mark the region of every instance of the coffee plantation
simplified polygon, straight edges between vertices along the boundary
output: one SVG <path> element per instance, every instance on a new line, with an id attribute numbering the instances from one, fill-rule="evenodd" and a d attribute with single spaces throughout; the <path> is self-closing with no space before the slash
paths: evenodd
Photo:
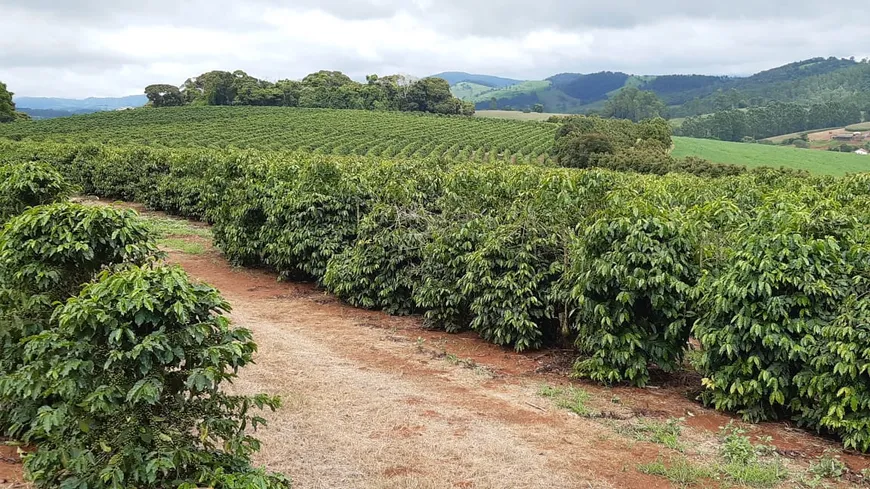
<path id="1" fill-rule="evenodd" d="M 271 150 L 298 150 L 322 154 L 383 156 L 388 157 L 439 157 L 483 161 L 545 161 L 550 155 L 557 124 L 455 116 L 435 116 L 412 113 L 359 110 L 311 109 L 278 107 L 169 107 L 156 110 L 148 108 L 38 121 L 31 124 L 0 124 L 0 138 L 64 142 L 102 142 L 108 144 L 134 144 L 164 147 L 253 148 Z"/>
<path id="2" fill-rule="evenodd" d="M 181 269 L 163 265 L 149 227 L 131 211 L 61 202 L 72 187 L 51 167 L 39 162 L 8 163 L 0 169 L 5 179 L 0 185 L 7 220 L 0 236 L 0 433 L 36 445 L 37 449 L 25 457 L 25 471 L 37 488 L 165 488 L 280 489 L 290 487 L 288 478 L 251 467 L 251 455 L 261 447 L 250 431 L 266 422 L 252 410 L 277 409 L 281 400 L 267 395 L 231 396 L 221 391 L 221 384 L 235 379 L 239 369 L 252 362 L 256 346 L 248 329 L 231 327 L 224 313 L 230 308 L 215 289 L 191 281 Z"/>
<path id="3" fill-rule="evenodd" d="M 213 223 L 216 246 L 235 264 L 268 268 L 283 277 L 311 279 L 353 305 L 401 314 L 422 314 L 428 326 L 449 331 L 472 330 L 488 341 L 521 351 L 556 344 L 576 348 L 575 375 L 609 384 L 648 385 L 652 376 L 681 369 L 693 336 L 700 345 L 698 366 L 704 378 L 703 403 L 753 420 L 794 418 L 806 426 L 840 435 L 848 447 L 870 449 L 870 380 L 866 376 L 866 334 L 870 295 L 870 256 L 867 241 L 870 218 L 870 180 L 865 174 L 838 178 L 765 168 L 746 170 L 667 160 L 663 171 L 625 173 L 599 168 L 578 169 L 442 158 L 415 152 L 332 155 L 321 152 L 218 148 L 214 149 L 21 141 L 0 143 L 3 161 L 48 164 L 88 194 L 147 203 L 148 207 Z M 634 169 L 644 167 L 647 150 L 664 150 L 654 124 L 626 146 L 616 136 L 615 168 L 632 159 Z"/>

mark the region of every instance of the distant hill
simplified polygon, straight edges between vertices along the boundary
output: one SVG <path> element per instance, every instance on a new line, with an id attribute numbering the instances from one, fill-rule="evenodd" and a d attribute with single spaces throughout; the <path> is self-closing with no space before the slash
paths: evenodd
<path id="1" fill-rule="evenodd" d="M 589 74 L 573 73 L 561 73 L 539 81 L 518 81 L 505 85 L 510 79 L 462 73 L 441 74 L 450 82 L 455 97 L 474 102 L 479 110 L 491 108 L 491 99 L 496 97 L 498 109 L 523 109 L 542 103 L 548 113 L 583 113 L 602 109 L 608 98 L 624 87 L 632 86 L 655 92 L 669 107 L 670 114 L 675 118 L 709 113 L 718 110 L 766 105 L 775 101 L 808 104 L 820 101 L 866 99 L 870 110 L 870 63 L 833 57 L 811 59 L 792 63 L 745 77 L 730 77 L 692 74 L 640 75 L 607 71 Z M 502 84 L 496 86 L 492 80 L 500 80 Z"/>
<path id="2" fill-rule="evenodd" d="M 34 120 L 51 119 L 53 118 L 66 117 L 74 115 L 80 115 L 98 112 L 98 110 L 92 109 L 58 110 L 60 109 L 43 109 L 21 108 L 17 108 L 18 111 L 27 114 Z"/>
<path id="3" fill-rule="evenodd" d="M 517 84 L 525 81 L 488 75 L 473 74 L 462 72 L 444 72 L 430 76 L 432 77 L 445 79 L 452 86 L 463 82 L 467 82 L 492 88 L 499 88 Z"/>
<path id="4" fill-rule="evenodd" d="M 131 96 L 112 98 L 94 98 L 78 99 L 35 97 L 15 97 L 13 101 L 18 109 L 26 113 L 26 109 L 54 110 L 74 112 L 84 110 L 92 112 L 100 111 L 113 110 L 126 107 L 140 107 L 145 105 L 148 101 L 146 95 L 131 95 Z"/>

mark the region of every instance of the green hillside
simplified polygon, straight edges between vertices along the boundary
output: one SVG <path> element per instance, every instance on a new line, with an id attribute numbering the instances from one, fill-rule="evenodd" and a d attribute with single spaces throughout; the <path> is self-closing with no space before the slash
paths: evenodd
<path id="1" fill-rule="evenodd" d="M 674 137 L 674 149 L 672 153 L 675 157 L 697 156 L 718 163 L 738 164 L 753 167 L 763 166 L 778 167 L 782 166 L 810 171 L 817 174 L 839 175 L 870 171 L 870 156 L 864 156 L 848 153 L 812 150 L 759 144 L 751 144 L 681 137 Z"/>
<path id="2" fill-rule="evenodd" d="M 456 97 L 466 101 L 474 101 L 482 93 L 492 91 L 493 87 L 471 82 L 460 82 L 450 87 L 451 93 Z"/>
<path id="3" fill-rule="evenodd" d="M 501 88 L 487 90 L 479 93 L 470 100 L 477 103 L 482 102 L 489 102 L 493 97 L 498 100 L 507 99 L 524 95 L 528 95 L 548 90 L 552 84 L 548 81 L 527 81 Z"/>
<path id="4" fill-rule="evenodd" d="M 766 70 L 747 77 L 731 77 L 689 74 L 652 75 L 635 75 L 619 72 L 602 72 L 589 74 L 561 73 L 540 81 L 519 82 L 505 86 L 498 86 L 479 80 L 465 80 L 461 82 L 479 86 L 454 87 L 454 94 L 463 100 L 475 102 L 478 109 L 488 109 L 491 97 L 497 98 L 499 108 L 524 109 L 541 102 L 546 112 L 583 113 L 602 109 L 608 98 L 623 88 L 633 86 L 656 93 L 667 104 L 671 117 L 682 117 L 704 114 L 729 109 L 764 106 L 774 102 L 791 102 L 803 104 L 856 99 L 864 101 L 870 111 L 870 63 L 838 58 L 814 58 Z M 485 91 L 481 86 L 493 87 Z"/>
<path id="5" fill-rule="evenodd" d="M 468 82 L 494 88 L 498 88 L 512 85 L 523 82 L 523 80 L 478 74 L 474 74 L 463 72 L 442 72 L 429 77 L 445 79 L 451 86 L 464 82 Z"/>

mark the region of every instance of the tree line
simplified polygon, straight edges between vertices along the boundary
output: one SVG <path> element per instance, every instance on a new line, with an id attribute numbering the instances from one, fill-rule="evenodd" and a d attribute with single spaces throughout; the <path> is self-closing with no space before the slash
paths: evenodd
<path id="1" fill-rule="evenodd" d="M 391 111 L 414 111 L 444 114 L 473 115 L 475 109 L 473 103 L 463 101 L 452 96 L 448 82 L 439 78 L 426 78 L 414 80 L 402 75 L 379 76 L 368 75 L 365 83 L 358 83 L 339 71 L 321 71 L 310 74 L 301 80 L 280 80 L 274 83 L 253 77 L 238 69 L 233 72 L 211 71 L 189 79 L 180 86 L 161 84 L 150 85 L 144 89 L 150 106 L 161 107 L 192 105 L 238 105 L 349 109 Z"/>
<path id="2" fill-rule="evenodd" d="M 16 111 L 15 103 L 13 101 L 13 93 L 9 91 L 5 83 L 0 82 L 0 123 L 14 122 L 18 120 L 27 120 L 30 118 L 26 114 Z"/>
<path id="3" fill-rule="evenodd" d="M 731 141 L 740 141 L 747 138 L 760 139 L 785 134 L 810 130 L 844 126 L 862 121 L 862 109 L 859 103 L 852 102 L 826 102 L 806 106 L 794 103 L 776 103 L 763 107 L 744 109 L 729 109 L 707 115 L 687 118 L 679 128 L 675 130 L 676 135 Z"/>

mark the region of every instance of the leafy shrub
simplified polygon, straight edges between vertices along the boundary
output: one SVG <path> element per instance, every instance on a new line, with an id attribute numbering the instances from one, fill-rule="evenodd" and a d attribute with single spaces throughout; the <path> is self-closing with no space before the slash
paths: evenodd
<path id="1" fill-rule="evenodd" d="M 34 397 L 45 402 L 32 428 L 33 437 L 40 440 L 38 451 L 26 457 L 25 468 L 37 487 L 111 487 L 166 488 L 197 483 L 219 483 L 212 487 L 286 487 L 290 484 L 280 476 L 263 474 L 250 468 L 250 455 L 260 449 L 259 442 L 245 431 L 265 424 L 263 419 L 250 413 L 250 409 L 277 408 L 280 400 L 263 394 L 251 397 L 229 395 L 220 390 L 221 383 L 234 379 L 239 369 L 250 363 L 256 348 L 247 329 L 231 328 L 222 313 L 230 308 L 214 288 L 191 282 L 179 267 L 131 267 L 116 274 L 106 272 L 53 315 L 54 328 L 27 340 L 27 363 L 6 381 L 21 397 Z M 239 485 L 244 480 L 258 485 Z"/>
<path id="2" fill-rule="evenodd" d="M 629 148 L 615 154 L 601 154 L 593 155 L 588 165 L 617 171 L 662 175 L 671 172 L 676 160 L 666 152 L 656 148 Z"/>
<path id="3" fill-rule="evenodd" d="M 465 274 L 466 253 L 477 248 L 482 237 L 477 231 L 478 221 L 450 223 L 446 220 L 433 226 L 430 238 L 424 246 L 422 255 L 423 260 L 420 266 L 420 282 L 414 287 L 413 298 L 416 305 L 424 311 L 425 323 L 430 328 L 439 328 L 449 332 L 457 332 L 467 328 L 471 320 L 470 299 L 458 284 L 460 280 Z"/>
<path id="4" fill-rule="evenodd" d="M 294 182 L 274 199 L 268 202 L 265 211 L 267 236 L 263 249 L 267 264 L 273 267 L 280 273 L 285 275 L 301 272 L 320 281 L 325 274 L 329 260 L 350 245 L 356 237 L 358 223 L 367 210 L 368 196 L 356 180 L 334 162 L 317 159 L 302 168 Z"/>
<path id="5" fill-rule="evenodd" d="M 702 158 L 689 156 L 683 159 L 675 159 L 670 169 L 673 172 L 679 172 L 692 174 L 700 177 L 715 178 L 719 178 L 727 176 L 736 176 L 746 172 L 746 167 L 738 165 L 717 163 L 713 163 Z"/>
<path id="6" fill-rule="evenodd" d="M 79 163 L 80 168 L 85 166 L 92 193 L 99 196 L 131 201 L 144 201 L 147 194 L 147 189 L 154 183 L 145 179 L 149 173 L 153 173 L 152 167 L 161 163 L 153 156 L 153 151 L 149 148 L 143 147 L 120 150 L 108 147 L 101 147 L 94 156 Z"/>
<path id="7" fill-rule="evenodd" d="M 0 225 L 11 217 L 21 213 L 28 208 L 63 200 L 69 196 L 72 190 L 71 185 L 52 167 L 46 164 L 38 162 L 27 162 L 0 166 Z"/>
<path id="8" fill-rule="evenodd" d="M 50 300 L 60 300 L 73 295 L 103 267 L 121 263 L 141 263 L 156 254 L 156 247 L 149 234 L 147 225 L 138 219 L 135 211 L 68 203 L 58 203 L 30 209 L 10 221 L 0 235 L 0 283 L 28 295 L 45 294 Z"/>
<path id="9" fill-rule="evenodd" d="M 870 351 L 866 348 L 870 337 L 870 302 L 867 298 L 868 275 L 856 277 L 861 286 L 861 296 L 853 295 L 843 302 L 840 313 L 834 321 L 821 327 L 816 343 L 810 347 L 809 360 L 794 380 L 800 396 L 791 403 L 801 423 L 833 432 L 841 437 L 846 447 L 866 452 L 870 450 L 870 381 L 867 377 L 867 369 L 870 364 Z"/>
<path id="10" fill-rule="evenodd" d="M 613 143 L 608 139 L 606 135 L 598 133 L 578 133 L 568 135 L 558 140 L 555 150 L 561 166 L 576 168 L 585 168 L 592 166 L 595 156 L 600 155 L 604 155 L 613 153 L 614 149 Z"/>
<path id="11" fill-rule="evenodd" d="M 428 227 L 430 218 L 424 209 L 379 204 L 360 223 L 357 239 L 354 244 L 330 259 L 323 282 L 327 289 L 354 306 L 383 309 L 391 314 L 411 314 L 417 310 L 413 297 L 414 285 L 420 281 L 419 266 L 422 260 L 422 251 L 428 239 Z"/>
<path id="12" fill-rule="evenodd" d="M 219 204 L 215 210 L 210 213 L 214 222 L 214 241 L 231 263 L 241 266 L 260 266 L 266 263 L 265 253 L 266 241 L 266 212 L 278 194 L 284 191 L 285 185 L 282 179 L 276 178 L 268 165 L 252 163 L 240 171 L 241 175 L 215 199 Z"/>
<path id="13" fill-rule="evenodd" d="M 582 206 L 594 207 L 614 182 L 600 172 L 580 173 L 561 170 L 546 178 L 530 168 L 512 168 L 496 171 L 479 169 L 459 170 L 449 175 L 444 197 L 438 205 L 442 212 L 433 222 L 430 240 L 424 249 L 420 275 L 422 280 L 415 289 L 414 299 L 423 310 L 430 325 L 453 331 L 466 327 L 472 328 L 489 341 L 521 350 L 540 347 L 545 341 L 557 338 L 560 296 L 552 290 L 562 270 L 568 237 L 575 224 L 584 217 Z"/>
<path id="14" fill-rule="evenodd" d="M 133 212 L 100 207 L 88 207 L 75 204 L 62 203 L 33 208 L 12 219 L 0 234 L 0 346 L 4 354 L 0 357 L 0 375 L 10 372 L 21 365 L 23 358 L 21 340 L 47 329 L 55 304 L 79 293 L 82 287 L 104 268 L 123 263 L 143 263 L 156 254 L 157 249 L 145 224 L 139 221 Z M 7 402 L 4 395 L 0 395 L 0 403 L 7 418 L 0 414 L 0 425 L 18 435 L 32 419 L 34 406 L 25 402 Z"/>
<path id="15" fill-rule="evenodd" d="M 829 322 L 851 290 L 856 263 L 847 256 L 855 221 L 821 205 L 813 210 L 790 204 L 773 204 L 763 209 L 734 237 L 734 249 L 726 261 L 729 266 L 705 285 L 702 301 L 703 314 L 695 324 L 694 334 L 704 349 L 699 364 L 705 376 L 702 399 L 718 409 L 739 412 L 745 419 L 755 421 L 779 417 L 798 394 L 794 379 L 807 360 L 815 333 Z"/>
<path id="16" fill-rule="evenodd" d="M 418 162 L 397 161 L 372 163 L 364 168 L 361 182 L 372 194 L 372 200 L 378 203 L 360 220 L 355 241 L 329 260 L 323 284 L 332 292 L 352 304 L 361 307 L 382 309 L 392 314 L 409 314 L 418 310 L 413 297 L 415 286 L 421 282 L 420 269 L 424 248 L 429 241 L 433 218 L 432 211 L 442 193 L 442 183 L 445 167 L 442 163 L 426 161 Z"/>
<path id="17" fill-rule="evenodd" d="M 467 298 L 472 317 L 469 326 L 487 340 L 499 345 L 512 346 L 518 351 L 540 347 L 548 336 L 553 339 L 556 328 L 553 320 L 554 307 L 550 300 L 550 288 L 561 273 L 558 234 L 550 233 L 545 222 L 536 221 L 532 214 L 513 215 L 501 225 L 479 221 L 487 231 L 477 247 L 466 256 L 464 275 L 460 278 L 457 285 Z"/>
<path id="18" fill-rule="evenodd" d="M 572 265 L 565 280 L 574 287 L 570 291 L 571 302 L 577 305 L 572 327 L 577 331 L 576 345 L 581 353 L 590 356 L 575 363 L 575 374 L 608 383 L 627 381 L 643 387 L 649 380 L 649 365 L 654 364 L 665 371 L 673 371 L 680 366 L 688 339 L 694 309 L 692 303 L 699 274 L 697 254 L 699 250 L 692 227 L 678 213 L 666 213 L 635 203 L 624 216 L 603 216 L 579 235 L 572 253 Z"/>

